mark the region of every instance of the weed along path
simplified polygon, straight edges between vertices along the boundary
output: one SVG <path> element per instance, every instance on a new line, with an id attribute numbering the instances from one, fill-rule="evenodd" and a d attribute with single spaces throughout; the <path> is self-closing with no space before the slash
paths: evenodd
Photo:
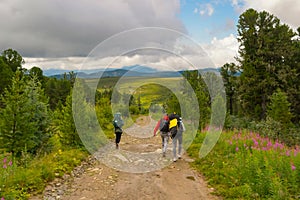
<path id="1" fill-rule="evenodd" d="M 160 136 L 154 137 L 146 137 L 146 134 L 152 135 L 154 121 L 146 117 L 137 119 L 137 124 L 125 130 L 120 143 L 120 149 L 115 149 L 114 145 L 110 144 L 106 149 L 106 153 L 98 152 L 93 156 L 99 159 L 93 158 L 82 166 L 75 169 L 71 176 L 55 181 L 48 186 L 41 197 L 35 197 L 31 200 L 40 199 L 45 199 L 52 200 L 56 199 L 69 200 L 100 200 L 104 199 L 113 200 L 131 200 L 135 199 L 152 200 L 176 200 L 221 199 L 218 197 L 211 195 L 212 189 L 208 188 L 203 178 L 197 172 L 190 168 L 189 163 L 191 159 L 185 155 L 181 159 L 176 162 L 172 162 L 171 149 L 171 142 L 170 140 L 167 156 L 163 158 L 161 152 L 161 140 Z M 134 138 L 133 133 L 145 134 Z M 139 126 L 143 126 L 143 132 L 141 133 Z"/>

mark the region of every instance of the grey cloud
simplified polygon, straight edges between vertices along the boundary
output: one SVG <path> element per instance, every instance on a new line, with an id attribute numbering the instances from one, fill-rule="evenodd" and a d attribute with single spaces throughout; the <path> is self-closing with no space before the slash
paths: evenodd
<path id="1" fill-rule="evenodd" d="M 164 27 L 176 30 L 185 33 L 186 31 L 183 24 L 176 16 L 179 11 L 179 0 L 155 0 L 151 1 L 131 0 L 119 0 L 109 1 L 89 0 L 91 1 L 78 0 L 74 1 L 70 0 L 49 0 L 45 1 L 35 0 L 0 0 L 0 24 L 1 28 L 0 33 L 0 44 L 1 50 L 12 48 L 18 50 L 22 56 L 31 57 L 56 57 L 79 56 L 85 56 L 98 44 L 113 35 L 122 31 L 138 27 L 151 26 Z M 149 37 L 149 41 L 171 41 L 172 38 L 165 35 L 155 35 L 153 36 L 141 36 L 140 39 L 145 40 Z M 115 44 L 116 48 L 120 45 L 129 45 L 136 42 L 135 40 L 127 40 L 120 44 Z M 159 37 L 159 39 L 154 39 L 150 37 Z"/>

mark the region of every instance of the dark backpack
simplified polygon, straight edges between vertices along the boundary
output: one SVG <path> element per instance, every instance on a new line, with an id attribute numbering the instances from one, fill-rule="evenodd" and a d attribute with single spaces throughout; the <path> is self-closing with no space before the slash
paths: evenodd
<path id="1" fill-rule="evenodd" d="M 169 132 L 169 121 L 165 119 L 161 119 L 160 124 L 159 130 L 162 132 Z"/>

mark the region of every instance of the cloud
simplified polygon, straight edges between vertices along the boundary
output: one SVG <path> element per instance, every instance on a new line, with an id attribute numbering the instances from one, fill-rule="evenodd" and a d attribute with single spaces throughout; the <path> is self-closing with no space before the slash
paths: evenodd
<path id="1" fill-rule="evenodd" d="M 282 22 L 288 24 L 291 28 L 295 29 L 299 27 L 300 25 L 299 15 L 300 7 L 300 1 L 298 0 L 272 0 L 268 1 L 256 0 L 232 0 L 232 5 L 234 5 L 241 13 L 245 11 L 246 9 L 251 8 L 252 8 L 258 11 L 262 11 L 264 10 L 274 15 L 279 18 Z"/>
<path id="2" fill-rule="evenodd" d="M 213 38 L 213 39 L 210 44 L 203 45 L 204 48 L 206 52 L 216 67 L 220 67 L 227 63 L 236 63 L 235 57 L 239 56 L 238 55 L 238 49 L 239 45 L 237 40 L 235 36 L 231 33 L 230 35 L 226 37 L 221 39 Z"/>
<path id="3" fill-rule="evenodd" d="M 43 69 L 56 68 L 78 70 L 106 68 L 119 68 L 123 66 L 137 65 L 143 65 L 156 68 L 157 69 L 171 69 L 182 70 L 184 69 L 214 67 L 214 66 L 210 59 L 201 46 L 186 35 L 176 31 L 168 29 L 156 28 L 145 28 L 141 29 L 137 29 L 117 35 L 105 41 L 95 48 L 88 56 L 83 59 L 82 57 L 54 58 L 25 58 L 26 63 L 24 67 L 29 68 L 33 66 L 37 66 Z M 129 41 L 135 41 L 128 44 L 127 42 Z M 148 38 L 144 38 L 143 36 L 148 36 Z"/>
<path id="4" fill-rule="evenodd" d="M 154 0 L 150 1 L 130 0 L 121 0 L 107 1 L 91 0 L 87 1 L 83 0 L 63 0 L 51 0 L 46 1 L 34 0 L 0 0 L 0 25 L 1 29 L 0 34 L 0 47 L 4 49 L 11 48 L 16 49 L 19 53 L 25 57 L 50 57 L 85 56 L 98 44 L 113 35 L 126 30 L 139 27 L 151 26 L 156 27 L 165 27 L 182 32 L 186 32 L 183 24 L 177 16 L 180 11 L 180 4 L 179 0 Z"/>
<path id="5" fill-rule="evenodd" d="M 203 4 L 199 5 L 199 8 L 195 8 L 194 11 L 194 13 L 200 14 L 202 16 L 206 15 L 208 16 L 212 16 L 214 12 L 214 10 L 213 6 L 209 3 L 205 4 Z"/>

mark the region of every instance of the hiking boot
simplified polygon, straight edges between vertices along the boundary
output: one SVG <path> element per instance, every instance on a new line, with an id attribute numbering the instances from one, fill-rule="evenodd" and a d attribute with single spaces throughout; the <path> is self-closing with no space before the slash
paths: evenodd
<path id="1" fill-rule="evenodd" d="M 181 155 L 178 155 L 178 159 L 181 159 Z"/>
<path id="2" fill-rule="evenodd" d="M 173 162 L 176 162 L 178 160 L 175 158 L 173 158 Z"/>
<path id="3" fill-rule="evenodd" d="M 119 145 L 117 143 L 116 145 L 116 149 L 119 149 Z"/>

